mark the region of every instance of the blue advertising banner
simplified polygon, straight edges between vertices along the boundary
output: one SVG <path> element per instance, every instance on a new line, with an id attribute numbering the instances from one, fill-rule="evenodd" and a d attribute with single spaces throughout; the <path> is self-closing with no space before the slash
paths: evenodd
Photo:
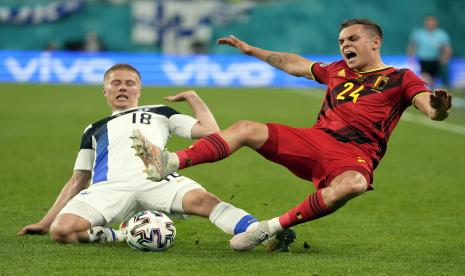
<path id="1" fill-rule="evenodd" d="M 255 58 L 242 55 L 191 55 L 181 56 L 140 53 L 92 53 L 58 52 L 2 51 L 0 55 L 0 82 L 47 83 L 98 84 L 102 81 L 104 72 L 115 63 L 129 63 L 140 70 L 144 85 L 157 86 L 211 86 L 258 87 L 262 86 L 279 87 L 312 87 L 319 86 L 316 82 L 294 77 L 280 71 Z M 450 65 L 450 79 L 452 87 L 465 86 L 465 59 L 454 59 Z M 418 73 L 418 64 L 409 62 L 405 56 L 390 56 L 383 59 L 385 63 L 398 68 L 409 68 Z M 334 61 L 341 58 L 337 56 L 307 56 L 310 60 L 319 61 Z"/>

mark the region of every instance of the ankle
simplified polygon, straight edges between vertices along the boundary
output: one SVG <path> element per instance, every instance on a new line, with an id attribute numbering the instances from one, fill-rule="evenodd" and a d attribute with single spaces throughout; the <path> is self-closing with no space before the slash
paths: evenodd
<path id="1" fill-rule="evenodd" d="M 182 169 L 180 161 L 180 158 L 179 158 L 177 153 L 174 153 L 170 152 L 167 164 L 167 170 L 170 171 L 174 172 L 180 169 Z"/>
<path id="2" fill-rule="evenodd" d="M 268 226 L 270 230 L 270 234 L 274 235 L 275 234 L 283 230 L 283 228 L 280 223 L 279 221 L 279 217 L 277 217 L 272 219 L 271 219 L 267 221 Z"/>

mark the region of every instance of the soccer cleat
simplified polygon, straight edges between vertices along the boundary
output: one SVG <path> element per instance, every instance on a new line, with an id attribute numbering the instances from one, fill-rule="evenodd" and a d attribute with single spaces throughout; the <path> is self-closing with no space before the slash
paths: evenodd
<path id="1" fill-rule="evenodd" d="M 235 235 L 230 241 L 230 246 L 233 250 L 240 251 L 245 251 L 250 250 L 254 248 L 258 245 L 269 239 L 272 235 L 270 233 L 269 227 L 267 221 L 262 221 L 255 227 L 245 232 Z"/>
<path id="2" fill-rule="evenodd" d="M 270 252 L 288 252 L 289 250 L 289 245 L 294 242 L 296 238 L 296 234 L 294 230 L 290 228 L 286 228 L 276 234 L 267 240 L 262 243 L 267 247 L 267 251 Z"/>
<path id="3" fill-rule="evenodd" d="M 139 130 L 135 129 L 130 137 L 133 142 L 132 148 L 136 151 L 136 155 L 142 160 L 146 168 L 143 172 L 147 174 L 147 179 L 157 182 L 165 178 L 171 173 L 175 171 L 168 168 L 169 152 L 160 148 L 149 141 L 141 134 Z"/>
<path id="4" fill-rule="evenodd" d="M 109 227 L 105 227 L 95 226 L 97 227 L 92 227 L 89 231 L 89 235 L 93 235 L 90 239 L 91 242 L 98 242 L 102 243 L 109 242 L 113 242 L 124 241 L 125 239 L 125 233 L 123 233 L 123 231 L 113 229 Z"/>

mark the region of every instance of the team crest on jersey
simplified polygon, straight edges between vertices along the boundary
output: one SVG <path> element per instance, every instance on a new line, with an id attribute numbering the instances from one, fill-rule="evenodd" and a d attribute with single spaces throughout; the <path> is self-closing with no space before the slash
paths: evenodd
<path id="1" fill-rule="evenodd" d="M 338 76 L 343 77 L 347 76 L 345 74 L 345 69 L 341 69 L 338 73 Z"/>
<path id="2" fill-rule="evenodd" d="M 373 89 L 380 91 L 384 90 L 385 86 L 386 86 L 389 79 L 387 76 L 378 76 L 375 81 L 373 85 Z"/>

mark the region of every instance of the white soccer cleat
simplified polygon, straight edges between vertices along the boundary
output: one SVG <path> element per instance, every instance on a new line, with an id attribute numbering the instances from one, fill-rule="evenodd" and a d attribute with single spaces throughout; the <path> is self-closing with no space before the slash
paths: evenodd
<path id="1" fill-rule="evenodd" d="M 258 245 L 271 238 L 270 230 L 267 221 L 261 221 L 257 226 L 252 228 L 245 232 L 235 235 L 230 241 L 230 246 L 233 250 L 238 251 L 245 251 L 250 250 L 254 248 Z"/>
<path id="2" fill-rule="evenodd" d="M 90 229 L 89 232 L 90 235 L 93 235 L 93 239 L 94 243 L 96 241 L 100 243 L 113 242 L 125 241 L 125 236 L 126 236 L 124 231 L 116 230 L 112 228 L 108 227 L 103 227 L 97 226 Z"/>
<path id="3" fill-rule="evenodd" d="M 169 158 L 170 154 L 168 151 L 164 150 L 153 144 L 149 141 L 141 134 L 139 130 L 134 129 L 132 134 L 130 138 L 133 142 L 132 148 L 134 148 L 138 157 L 142 160 L 146 168 L 143 172 L 147 174 L 147 179 L 157 182 L 165 178 L 171 173 L 175 171 L 169 168 L 174 166 L 168 166 Z"/>

